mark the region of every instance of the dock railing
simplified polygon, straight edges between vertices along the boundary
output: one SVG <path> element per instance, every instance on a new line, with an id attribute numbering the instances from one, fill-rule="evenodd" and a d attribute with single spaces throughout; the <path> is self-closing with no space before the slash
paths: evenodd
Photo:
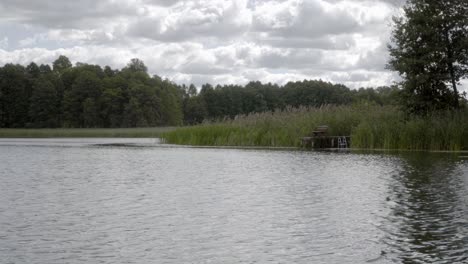
<path id="1" fill-rule="evenodd" d="M 312 132 L 310 136 L 308 136 L 301 138 L 301 146 L 304 148 L 349 148 L 350 146 L 351 136 L 329 136 L 328 133 L 329 127 L 325 125 L 321 125 L 316 127 Z"/>

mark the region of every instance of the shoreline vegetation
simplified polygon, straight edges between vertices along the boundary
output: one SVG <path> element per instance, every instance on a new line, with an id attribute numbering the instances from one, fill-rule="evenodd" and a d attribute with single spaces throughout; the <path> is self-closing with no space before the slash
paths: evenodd
<path id="1" fill-rule="evenodd" d="M 467 20 L 468 4 L 464 1 L 432 1 L 408 0 L 403 7 L 402 15 L 394 17 L 391 38 L 388 48 L 390 57 L 387 68 L 399 73 L 402 82 L 389 86 L 351 89 L 342 84 L 335 84 L 319 80 L 291 81 L 283 85 L 251 81 L 245 85 L 229 84 L 219 85 L 203 84 L 199 90 L 195 85 L 177 84 L 156 75 L 150 75 L 144 62 L 136 57 L 121 69 L 77 62 L 74 66 L 66 56 L 60 55 L 51 65 L 31 63 L 27 66 L 9 63 L 0 67 L 0 137 L 161 137 L 165 143 L 196 146 L 275 147 L 300 147 L 300 138 L 308 136 L 318 125 L 328 125 L 330 136 L 351 136 L 351 149 L 368 149 L 452 151 L 468 151 L 468 104 L 466 91 L 460 90 L 460 81 L 468 78 L 468 54 L 466 50 L 468 31 Z M 87 129 L 95 127 L 108 127 L 112 129 Z M 161 127 L 157 128 L 136 128 L 132 127 Z M 164 126 L 174 127 L 167 130 Z"/>
<path id="2" fill-rule="evenodd" d="M 454 112 L 438 112 L 425 117 L 418 116 L 408 117 L 394 106 L 356 105 L 352 106 L 324 106 L 319 108 L 307 107 L 291 108 L 270 112 L 256 113 L 238 116 L 234 119 L 188 127 L 179 128 L 162 134 L 163 141 L 170 144 L 175 144 L 199 146 L 228 146 L 251 147 L 300 147 L 300 138 L 309 135 L 314 128 L 319 125 L 328 125 L 330 136 L 351 136 L 351 148 L 361 149 L 414 150 L 449 151 L 461 151 L 468 150 L 468 112 L 465 108 Z"/>
<path id="3" fill-rule="evenodd" d="M 151 128 L 55 128 L 51 129 L 47 128 L 41 129 L 20 129 L 0 128 L 0 138 L 97 138 L 101 137 L 106 138 L 158 138 L 162 136 L 162 134 L 167 133 L 175 129 L 175 127 L 153 127 Z"/>
<path id="4" fill-rule="evenodd" d="M 133 137 L 162 138 L 163 142 L 171 144 L 214 147 L 287 148 L 298 148 L 302 137 L 310 136 L 313 129 L 320 125 L 328 125 L 330 136 L 350 136 L 352 149 L 459 151 L 468 151 L 468 105 L 465 93 L 461 98 L 447 90 L 443 93 L 446 97 L 440 98 L 434 95 L 431 84 L 423 86 L 423 94 L 409 93 L 417 100 L 409 107 L 401 102 L 407 102 L 405 86 L 388 86 L 373 88 L 362 88 L 354 90 L 340 84 L 334 84 L 320 80 L 308 80 L 289 82 L 281 86 L 275 84 L 252 81 L 245 85 L 216 85 L 204 84 L 199 91 L 193 84 L 189 86 L 175 84 L 156 75 L 150 76 L 144 63 L 138 59 L 133 59 L 121 70 L 81 63 L 72 64 L 66 56 L 61 56 L 53 63 L 53 67 L 32 63 L 26 67 L 21 65 L 7 64 L 0 68 L 0 138 Z"/>
<path id="5" fill-rule="evenodd" d="M 348 106 L 295 107 L 290 107 L 280 110 L 236 116 L 234 119 L 227 119 L 215 122 L 208 122 L 194 126 L 178 127 L 124 128 L 68 128 L 46 129 L 0 129 L 0 138 L 53 138 L 96 137 L 161 138 L 164 143 L 202 147 L 289 149 L 300 148 L 300 138 L 309 135 L 314 128 L 319 125 L 328 125 L 330 136 L 351 136 L 351 143 L 350 148 L 354 150 L 411 150 L 468 152 L 468 109 L 435 113 L 425 117 L 417 116 L 409 117 L 395 106 L 385 106 L 357 104 Z"/>

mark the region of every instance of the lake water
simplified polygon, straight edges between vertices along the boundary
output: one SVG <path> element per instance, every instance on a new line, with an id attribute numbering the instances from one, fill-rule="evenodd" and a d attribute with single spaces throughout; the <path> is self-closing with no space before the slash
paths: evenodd
<path id="1" fill-rule="evenodd" d="M 468 263 L 468 160 L 461 154 L 436 154 L 408 152 L 400 154 L 220 149 L 180 147 L 163 145 L 152 139 L 0 139 L 0 263 L 328 263 Z"/>

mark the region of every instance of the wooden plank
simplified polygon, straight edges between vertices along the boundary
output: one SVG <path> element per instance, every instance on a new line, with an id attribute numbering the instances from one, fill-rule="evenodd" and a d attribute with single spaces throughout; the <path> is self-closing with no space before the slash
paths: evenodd
<path id="1" fill-rule="evenodd" d="M 337 148 L 344 147 L 348 148 L 350 147 L 351 137 L 349 136 L 318 136 L 316 137 L 305 137 L 301 138 L 301 146 L 305 148 Z M 340 146 L 339 143 L 342 140 L 346 142 L 346 146 Z"/>

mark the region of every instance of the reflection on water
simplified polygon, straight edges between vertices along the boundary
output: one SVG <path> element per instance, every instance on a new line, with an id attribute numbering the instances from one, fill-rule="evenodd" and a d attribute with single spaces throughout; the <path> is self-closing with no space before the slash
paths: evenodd
<path id="1" fill-rule="evenodd" d="M 405 263 L 468 263 L 468 238 L 467 167 L 456 158 L 444 155 L 421 153 L 412 153 L 411 155 L 407 154 L 401 156 L 402 160 L 401 173 L 394 175 L 389 187 L 389 195 L 388 199 L 392 212 L 383 226 L 386 234 L 384 242 L 390 245 L 395 259 Z"/>
<path id="2" fill-rule="evenodd" d="M 124 139 L 52 139 L 48 140 L 0 140 L 0 263 L 300 263 L 463 263 L 468 261 L 468 162 L 451 155 L 419 153 L 388 154 L 216 149 L 199 149 L 161 146 L 155 141 Z"/>

